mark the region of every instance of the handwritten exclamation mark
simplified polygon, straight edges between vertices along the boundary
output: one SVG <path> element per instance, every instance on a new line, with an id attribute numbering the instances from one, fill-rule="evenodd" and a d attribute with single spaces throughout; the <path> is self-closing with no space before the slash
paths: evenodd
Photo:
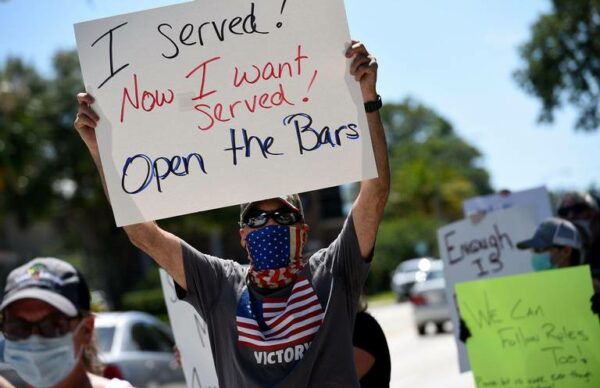
<path id="1" fill-rule="evenodd" d="M 315 70 L 312 77 L 307 89 L 307 95 L 310 90 L 313 84 L 318 73 L 318 70 Z M 309 100 L 309 98 L 307 97 L 305 97 L 301 100 L 304 102 L 308 102 Z"/>
<path id="2" fill-rule="evenodd" d="M 283 0 L 280 11 L 281 16 L 282 15 L 285 7 L 286 3 L 287 0 Z M 281 28 L 283 23 L 282 22 L 278 22 L 276 25 L 277 28 Z"/>

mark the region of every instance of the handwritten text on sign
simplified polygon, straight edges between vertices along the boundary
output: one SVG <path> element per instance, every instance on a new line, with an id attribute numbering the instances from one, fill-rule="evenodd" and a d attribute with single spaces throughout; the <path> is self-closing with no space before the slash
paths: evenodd
<path id="1" fill-rule="evenodd" d="M 101 117 L 96 131 L 109 192 L 118 226 L 297 192 L 311 190 L 374 177 L 376 172 L 359 86 L 348 73 L 349 64 L 344 52 L 350 40 L 342 0 L 323 2 L 311 0 L 301 2 L 232 0 L 228 1 L 198 0 L 193 2 L 77 24 L 75 30 L 86 89 L 97 99 L 93 107 Z"/>
<path id="2" fill-rule="evenodd" d="M 458 284 L 456 288 L 460 309 L 472 335 L 467 342 L 469 357 L 478 387 L 577 387 L 600 387 L 600 324 L 597 317 L 590 310 L 590 299 L 592 292 L 589 266 L 579 267 Z"/>
<path id="3" fill-rule="evenodd" d="M 456 303 L 454 285 L 459 282 L 509 275 L 531 271 L 530 252 L 517 249 L 515 244 L 530 237 L 534 232 L 536 227 L 534 207 L 513 207 L 505 210 L 501 210 L 458 221 L 438 229 L 438 242 L 440 255 L 444 263 L 444 271 L 446 282 L 446 295 L 451 307 L 450 312 L 455 328 L 454 332 L 458 350 L 460 370 L 464 372 L 469 369 L 468 357 L 463 343 L 458 338 L 459 317 Z"/>

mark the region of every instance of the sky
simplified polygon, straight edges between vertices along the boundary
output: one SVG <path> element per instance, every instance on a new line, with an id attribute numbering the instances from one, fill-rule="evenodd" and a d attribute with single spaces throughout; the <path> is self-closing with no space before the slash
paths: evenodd
<path id="1" fill-rule="evenodd" d="M 353 37 L 364 42 L 379 61 L 378 90 L 384 102 L 398 102 L 410 97 L 430 107 L 451 122 L 460 136 L 483 153 L 482 166 L 489 171 L 493 188 L 518 190 L 545 185 L 551 190 L 585 190 L 594 185 L 600 188 L 600 131 L 589 133 L 574 130 L 575 110 L 567 108 L 557 113 L 555 123 L 551 125 L 537 123 L 540 103 L 519 88 L 511 74 L 522 65 L 516 48 L 528 39 L 530 27 L 540 14 L 549 10 L 549 0 L 457 0 L 452 2 L 445 0 L 412 1 L 400 0 L 378 0 L 374 2 L 345 0 L 350 31 Z M 10 0 L 0 3 L 0 63 L 9 55 L 21 57 L 45 74 L 50 74 L 52 54 L 59 49 L 75 48 L 74 23 L 182 2 L 170 0 Z"/>

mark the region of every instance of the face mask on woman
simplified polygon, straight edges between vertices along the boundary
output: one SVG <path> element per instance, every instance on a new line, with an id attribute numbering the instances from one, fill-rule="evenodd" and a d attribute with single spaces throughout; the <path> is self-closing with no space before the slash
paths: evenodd
<path id="1" fill-rule="evenodd" d="M 75 366 L 79 356 L 75 356 L 73 337 L 84 324 L 85 320 L 84 318 L 74 330 L 61 337 L 53 338 L 48 338 L 37 335 L 31 335 L 28 339 L 14 341 L 6 340 L 5 343 L 4 356 L 5 362 L 11 365 L 25 382 L 35 387 L 50 387 L 56 385 L 68 376 Z"/>
<path id="2" fill-rule="evenodd" d="M 532 255 L 531 262 L 532 266 L 535 271 L 540 271 L 547 270 L 553 268 L 550 253 L 551 252 L 547 251 L 542 253 L 533 253 Z"/>

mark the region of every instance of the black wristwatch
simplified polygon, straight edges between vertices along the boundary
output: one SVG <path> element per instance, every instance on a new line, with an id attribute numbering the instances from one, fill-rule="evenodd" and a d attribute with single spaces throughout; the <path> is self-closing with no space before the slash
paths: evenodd
<path id="1" fill-rule="evenodd" d="M 380 95 L 377 95 L 377 99 L 374 101 L 369 101 L 364 103 L 364 106 L 366 113 L 369 113 L 377 111 L 382 107 L 382 101 Z"/>

